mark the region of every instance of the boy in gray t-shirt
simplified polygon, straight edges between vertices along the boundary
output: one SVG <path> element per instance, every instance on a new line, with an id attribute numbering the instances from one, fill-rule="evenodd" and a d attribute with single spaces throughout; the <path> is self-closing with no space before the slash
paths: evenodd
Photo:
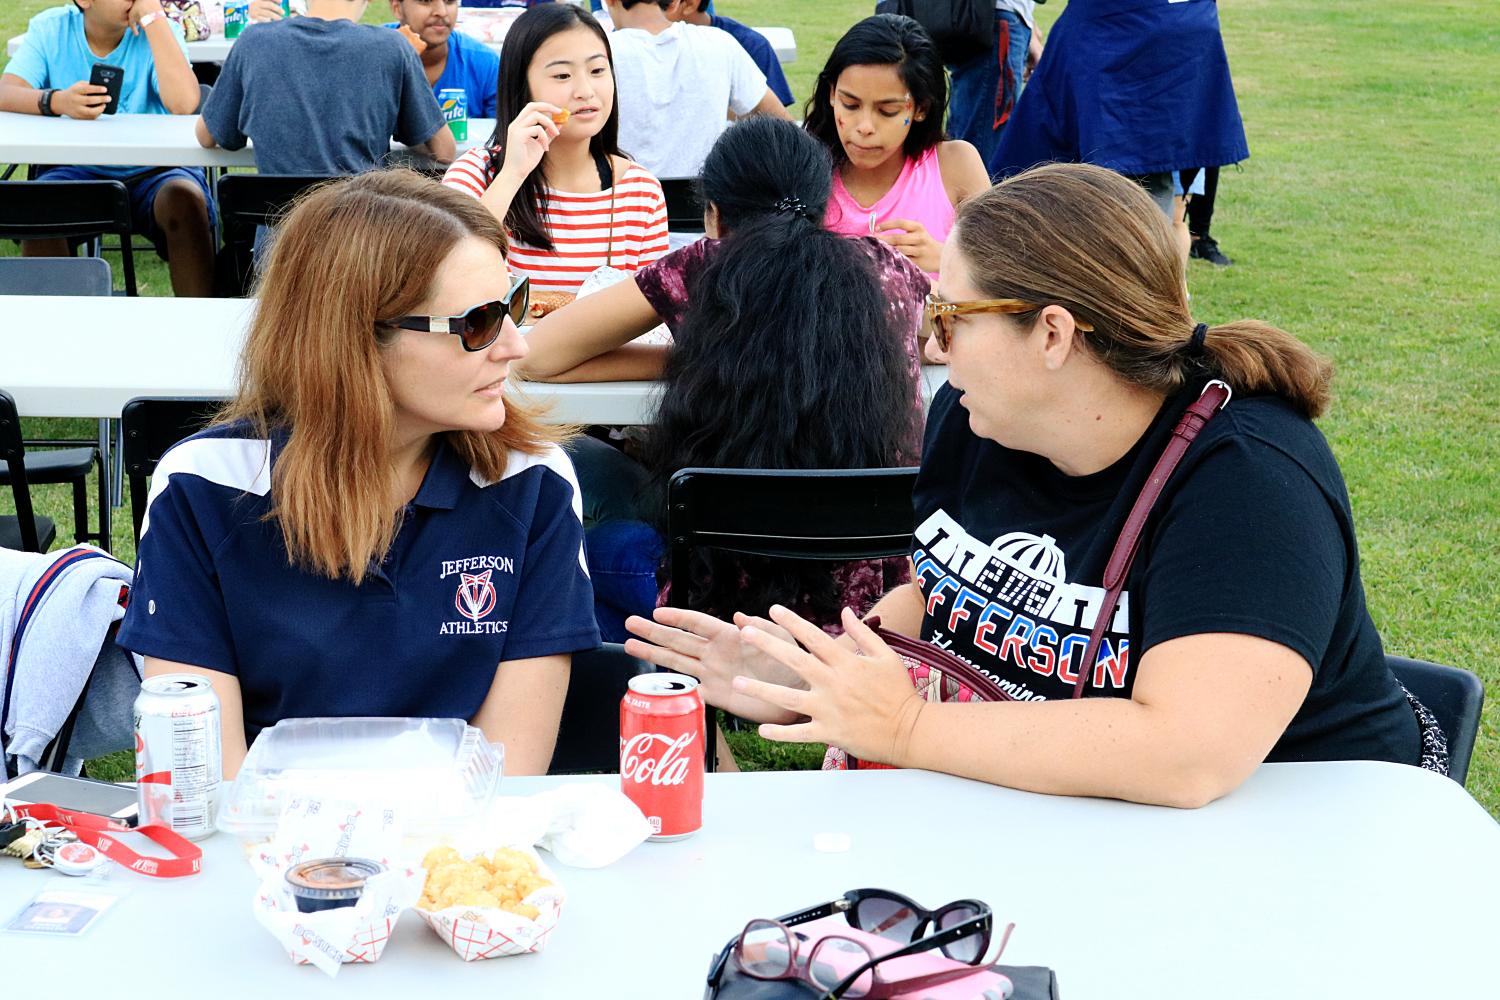
<path id="1" fill-rule="evenodd" d="M 196 125 L 197 139 L 207 148 L 241 149 L 252 139 L 257 169 L 265 174 L 355 174 L 381 165 L 389 151 L 391 138 L 441 161 L 452 161 L 456 149 L 415 51 L 398 33 L 354 22 L 355 8 L 364 8 L 364 0 L 309 0 L 307 16 L 253 25 L 235 42 Z"/>

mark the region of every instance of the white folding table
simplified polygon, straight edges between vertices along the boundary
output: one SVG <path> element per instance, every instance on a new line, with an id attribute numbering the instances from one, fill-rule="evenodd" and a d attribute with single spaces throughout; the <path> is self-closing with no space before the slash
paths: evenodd
<path id="1" fill-rule="evenodd" d="M 711 956 L 752 917 L 773 917 L 868 886 L 896 889 L 931 907 L 970 896 L 991 904 L 997 923 L 1016 922 L 1005 961 L 1053 967 L 1066 1000 L 1450 999 L 1495 995 L 1494 944 L 1500 940 L 1500 827 L 1459 785 L 1429 772 L 1390 763 L 1265 764 L 1231 795 L 1196 812 L 1026 793 L 924 772 L 902 771 L 709 774 L 702 832 L 681 842 L 642 844 L 614 865 L 596 871 L 555 867 L 569 898 L 543 952 L 465 964 L 411 912 L 404 915 L 378 964 L 344 966 L 334 981 L 309 967 L 295 967 L 251 915 L 254 878 L 237 842 L 220 833 L 206 841 L 203 873 L 183 880 L 155 881 L 117 868 L 109 876 L 130 893 L 80 939 L 0 934 L 7 986 L 19 996 L 49 995 L 256 998 L 528 997 L 651 1000 L 700 997 Z M 7 919 L 47 882 L 65 879 L 0 858 L 0 893 Z M 614 782 L 612 775 L 564 779 L 504 779 L 501 795 L 523 795 L 565 782 Z M 818 853 L 812 841 L 820 831 L 848 834 L 847 853 Z"/>
<path id="2" fill-rule="evenodd" d="M 195 137 L 194 124 L 197 116 L 117 114 L 89 121 L 0 112 L 0 163 L 23 164 L 86 164 L 165 167 L 254 167 L 253 143 L 238 151 L 202 148 Z M 484 143 L 495 129 L 493 119 L 469 119 L 468 139 L 457 144 L 459 153 Z M 408 148 L 392 141 L 392 153 L 409 155 Z"/>
<path id="3" fill-rule="evenodd" d="M 0 387 L 12 394 L 23 416 L 119 417 L 124 404 L 133 397 L 150 395 L 226 397 L 234 392 L 235 366 L 255 301 L 247 299 L 3 296 L 0 300 Z M 655 406 L 656 382 L 602 382 L 598 383 L 525 383 L 514 386 L 521 396 L 551 405 L 547 419 L 580 424 L 636 425 L 650 422 Z M 926 366 L 924 373 L 928 396 L 946 379 L 946 366 Z"/>

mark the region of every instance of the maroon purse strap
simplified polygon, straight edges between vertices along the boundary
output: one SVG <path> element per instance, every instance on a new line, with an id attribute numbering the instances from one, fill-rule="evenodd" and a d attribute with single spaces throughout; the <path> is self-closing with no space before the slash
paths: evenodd
<path id="1" fill-rule="evenodd" d="M 1094 671 L 1095 660 L 1106 629 L 1114 614 L 1130 568 L 1135 557 L 1145 522 L 1166 484 L 1190 445 L 1213 416 L 1228 403 L 1232 393 L 1228 385 L 1220 380 L 1212 380 L 1206 384 L 1199 398 L 1184 412 L 1131 509 L 1114 547 L 1104 573 L 1103 582 L 1106 592 L 1080 666 L 1072 697 L 1081 697 Z"/>

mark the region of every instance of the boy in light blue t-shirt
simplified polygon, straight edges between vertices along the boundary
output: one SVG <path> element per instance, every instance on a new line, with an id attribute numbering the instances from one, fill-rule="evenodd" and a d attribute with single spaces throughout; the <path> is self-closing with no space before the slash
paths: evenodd
<path id="1" fill-rule="evenodd" d="M 480 40 L 463 35 L 456 27 L 459 14 L 459 0 L 389 0 L 397 21 L 385 24 L 389 28 L 407 27 L 419 36 L 422 44 L 417 48 L 427 79 L 437 97 L 443 89 L 462 89 L 466 93 L 468 118 L 495 118 L 500 57 Z"/>
<path id="2" fill-rule="evenodd" d="M 159 0 L 74 0 L 72 4 L 50 9 L 31 18 L 24 43 L 0 74 L 0 110 L 83 120 L 99 119 L 109 101 L 105 87 L 89 84 L 93 66 L 104 63 L 124 70 L 117 111 L 124 114 L 192 114 L 200 102 L 200 89 L 189 62 L 180 28 L 166 17 Z M 206 297 L 212 290 L 212 203 L 203 171 L 180 168 L 64 165 L 46 169 L 39 180 L 118 179 L 130 193 L 134 231 L 148 236 L 169 265 L 175 294 Z M 23 243 L 23 255 L 60 256 L 70 252 L 65 240 L 36 240 Z"/>

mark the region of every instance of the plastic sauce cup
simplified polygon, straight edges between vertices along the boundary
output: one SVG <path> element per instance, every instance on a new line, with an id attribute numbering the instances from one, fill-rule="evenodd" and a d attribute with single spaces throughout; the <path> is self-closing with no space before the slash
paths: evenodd
<path id="1" fill-rule="evenodd" d="M 285 876 L 299 911 L 305 913 L 354 906 L 362 894 L 366 879 L 385 870 L 384 866 L 372 860 L 356 858 L 332 857 L 302 862 L 289 869 Z"/>

